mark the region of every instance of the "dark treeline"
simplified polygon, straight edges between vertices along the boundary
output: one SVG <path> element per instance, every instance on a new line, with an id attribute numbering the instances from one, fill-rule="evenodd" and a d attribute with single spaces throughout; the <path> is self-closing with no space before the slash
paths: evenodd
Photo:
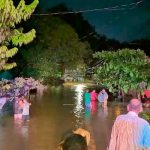
<path id="1" fill-rule="evenodd" d="M 79 37 L 82 41 L 88 41 L 90 44 L 93 51 L 94 52 L 104 50 L 115 50 L 125 48 L 138 49 L 138 48 L 145 51 L 146 54 L 149 55 L 150 40 L 146 39 L 137 40 L 129 42 L 122 42 L 122 43 L 117 40 L 108 38 L 104 35 L 97 33 L 96 32 L 94 27 L 90 25 L 88 21 L 84 19 L 84 18 L 81 13 L 76 13 L 74 14 L 61 14 L 56 16 L 58 16 L 62 19 L 64 20 L 74 28 L 77 33 Z M 47 11 L 49 13 L 64 12 L 71 11 L 73 10 L 68 9 L 65 4 L 62 3 L 52 8 Z"/>
<path id="2" fill-rule="evenodd" d="M 120 42 L 116 40 L 107 38 L 103 35 L 98 34 L 95 30 L 95 29 L 92 25 L 91 26 L 87 20 L 85 20 L 81 13 L 76 13 L 74 14 L 62 14 L 56 15 L 59 17 L 64 20 L 73 27 L 78 35 L 80 40 L 83 41 L 87 41 L 89 42 L 91 47 L 93 51 L 94 52 L 102 50 L 118 49 L 120 44 Z M 69 9 L 68 9 L 65 4 L 62 3 L 62 4 L 56 6 L 48 10 L 48 13 L 59 12 L 64 12 L 73 11 Z"/>
<path id="3" fill-rule="evenodd" d="M 125 48 L 138 49 L 138 48 L 145 51 L 146 54 L 149 55 L 150 40 L 146 39 L 139 39 L 134 41 L 126 42 L 122 42 L 122 43 L 117 40 L 113 39 L 110 39 L 104 35 L 101 34 L 96 32 L 94 27 L 92 25 L 91 26 L 87 20 L 85 20 L 81 13 L 74 13 L 69 14 L 65 14 L 53 15 L 62 19 L 72 26 L 78 35 L 80 40 L 83 41 L 88 41 L 90 45 L 93 52 L 104 50 L 115 50 Z M 62 3 L 52 8 L 43 11 L 39 4 L 34 13 L 34 14 L 47 13 L 65 12 L 72 11 L 72 10 L 67 7 L 64 3 Z M 15 5 L 17 5 L 20 0 L 14 0 Z M 32 2 L 32 0 L 28 0 L 26 3 L 28 4 Z M 28 29 L 27 25 L 24 29 Z M 32 20 L 27 21 L 30 22 L 31 22 L 32 25 Z"/>
<path id="4" fill-rule="evenodd" d="M 35 28 L 37 35 L 36 39 L 27 46 L 23 46 L 14 58 L 17 63 L 17 67 L 13 69 L 14 75 L 18 75 L 24 74 L 23 71 L 29 72 L 37 74 L 37 70 L 33 72 L 33 68 L 37 67 L 33 61 L 28 59 L 27 54 L 34 58 L 34 53 L 40 55 L 36 57 L 37 61 L 42 56 L 44 61 L 42 61 L 41 64 L 44 62 L 45 68 L 42 66 L 44 70 L 50 66 L 47 62 L 49 61 L 53 62 L 53 58 L 59 66 L 54 66 L 62 69 L 68 62 L 64 62 L 70 59 L 71 55 L 66 59 L 63 58 L 59 60 L 58 55 L 54 56 L 53 52 L 55 49 L 59 50 L 57 42 L 57 38 L 61 38 L 61 34 L 65 34 L 65 38 L 66 38 L 62 44 L 64 44 L 62 47 L 70 49 L 76 45 L 80 45 L 81 44 L 84 48 L 81 47 L 81 49 L 87 49 L 88 55 L 83 54 L 85 63 L 90 66 L 93 66 L 93 64 L 97 63 L 97 60 L 91 60 L 92 58 L 91 54 L 97 52 L 97 51 L 108 50 L 114 51 L 115 50 L 125 48 L 138 49 L 144 50 L 147 55 L 149 55 L 150 40 L 140 39 L 142 40 L 137 40 L 129 42 L 124 42 L 122 43 L 114 39 L 110 39 L 106 37 L 106 36 L 96 32 L 94 27 L 86 20 L 84 18 L 81 13 L 61 14 L 63 12 L 73 11 L 68 9 L 66 5 L 62 3 L 48 10 L 42 10 L 39 5 L 34 13 L 31 17 L 27 22 L 22 22 L 21 26 L 23 27 L 25 32 L 32 28 Z M 68 28 L 68 36 L 74 35 L 73 38 L 76 39 L 75 33 L 77 34 L 80 42 L 84 43 L 84 45 L 77 42 L 76 44 L 72 43 L 72 46 L 64 43 L 67 39 L 65 32 L 61 31 L 61 25 Z M 54 70 L 51 70 L 52 73 L 57 72 L 54 74 L 59 74 L 58 69 Z M 42 13 L 49 13 L 50 15 L 44 16 L 38 15 Z M 52 15 L 50 13 L 60 12 L 60 15 Z M 55 27 L 60 29 L 56 31 L 58 33 L 55 35 Z M 18 4 L 18 0 L 15 0 L 15 4 Z M 52 57 L 57 57 L 58 61 L 57 61 Z M 32 2 L 32 0 L 29 0 L 28 3 Z M 91 48 L 92 53 L 88 50 Z M 85 52 L 81 50 L 81 53 L 85 53 Z M 51 53 L 50 60 L 49 58 L 50 52 Z M 76 60 L 74 58 L 73 65 Z M 26 50 L 29 54 L 23 51 Z M 68 27 L 71 26 L 73 30 Z M 53 38 L 54 34 L 56 39 Z M 57 27 L 57 21 L 59 25 Z M 32 54 L 31 51 L 35 51 Z M 76 58 L 75 54 L 73 57 Z M 32 66 L 32 71 L 30 70 Z M 89 49 L 88 43 L 90 47 Z M 36 65 L 40 65 L 40 63 Z M 41 51 L 38 50 L 41 49 Z M 39 71 L 42 72 L 42 70 Z M 47 63 L 47 67 L 46 64 Z"/>

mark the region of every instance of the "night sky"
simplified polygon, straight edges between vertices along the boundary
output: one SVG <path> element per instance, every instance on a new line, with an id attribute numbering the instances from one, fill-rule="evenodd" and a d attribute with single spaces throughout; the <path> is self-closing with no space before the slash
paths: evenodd
<path id="1" fill-rule="evenodd" d="M 142 3 L 141 3 L 132 9 L 128 9 L 128 8 L 132 8 L 129 6 L 125 8 L 127 9 L 124 10 L 119 10 L 111 11 L 105 10 L 101 11 L 89 12 L 83 13 L 84 18 L 89 21 L 90 24 L 95 27 L 95 29 L 98 33 L 106 35 L 109 38 L 113 38 L 120 41 L 130 41 L 138 39 L 150 39 L 150 0 L 143 0 Z M 40 6 L 45 10 L 61 3 L 65 3 L 67 7 L 75 11 L 78 10 L 93 9 L 97 9 L 108 7 L 112 7 L 118 5 L 125 5 L 133 3 L 140 1 L 141 0 L 40 0 Z"/>

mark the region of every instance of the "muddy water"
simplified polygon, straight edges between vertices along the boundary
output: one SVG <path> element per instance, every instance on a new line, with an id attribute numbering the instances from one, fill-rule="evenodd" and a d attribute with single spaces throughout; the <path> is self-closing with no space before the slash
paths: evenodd
<path id="1" fill-rule="evenodd" d="M 111 104 L 109 104 L 108 108 L 104 109 L 98 107 L 97 103 L 93 103 L 91 109 L 84 108 L 83 103 L 83 87 L 79 86 L 75 86 L 73 87 L 58 87 L 50 88 L 43 93 L 39 94 L 36 97 L 32 96 L 32 104 L 30 109 L 31 115 L 30 122 L 23 123 L 18 121 L 14 122 L 13 117 L 6 117 L 0 119 L 0 150 L 56 150 L 60 139 L 62 135 L 67 131 L 74 128 L 78 127 L 82 127 L 90 131 L 95 144 L 96 150 L 106 150 L 109 141 L 111 129 L 113 122 L 117 115 L 123 112 L 125 108 L 119 106 L 115 106 Z"/>

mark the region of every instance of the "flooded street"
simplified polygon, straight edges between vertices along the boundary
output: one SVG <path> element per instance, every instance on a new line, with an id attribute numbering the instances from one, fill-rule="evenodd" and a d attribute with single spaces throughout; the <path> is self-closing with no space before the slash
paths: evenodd
<path id="1" fill-rule="evenodd" d="M 14 122 L 13 117 L 1 118 L 0 123 L 0 150 L 57 150 L 58 144 L 63 133 L 71 129 L 78 127 L 82 127 L 90 131 L 91 134 L 96 146 L 96 150 L 106 150 L 109 141 L 111 129 L 114 119 L 121 113 L 126 109 L 119 106 L 114 106 L 110 103 L 107 109 L 103 109 L 97 106 L 97 103 L 93 103 L 91 109 L 84 108 L 83 101 L 83 97 L 82 87 L 75 86 L 73 87 L 68 87 L 64 88 L 64 87 L 51 88 L 47 90 L 42 94 L 35 97 L 33 96 L 31 101 L 32 103 L 30 110 L 31 114 L 30 122 L 24 123 L 18 122 Z"/>

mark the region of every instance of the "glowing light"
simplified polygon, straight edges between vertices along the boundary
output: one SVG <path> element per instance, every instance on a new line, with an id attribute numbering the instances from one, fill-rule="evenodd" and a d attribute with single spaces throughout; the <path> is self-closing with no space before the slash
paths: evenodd
<path id="1" fill-rule="evenodd" d="M 77 84 L 79 85 L 75 85 L 75 91 L 77 92 L 81 92 L 82 94 L 85 87 L 88 87 L 83 84 Z"/>
<path id="2" fill-rule="evenodd" d="M 76 119 L 76 124 L 77 126 L 81 124 L 79 123 L 83 122 L 80 120 L 83 116 L 83 109 L 84 111 L 83 103 L 83 99 L 84 89 L 86 86 L 82 84 L 78 84 L 80 85 L 76 85 L 75 88 L 75 98 L 74 96 L 75 100 L 75 107 L 73 111 L 75 115 Z"/>

